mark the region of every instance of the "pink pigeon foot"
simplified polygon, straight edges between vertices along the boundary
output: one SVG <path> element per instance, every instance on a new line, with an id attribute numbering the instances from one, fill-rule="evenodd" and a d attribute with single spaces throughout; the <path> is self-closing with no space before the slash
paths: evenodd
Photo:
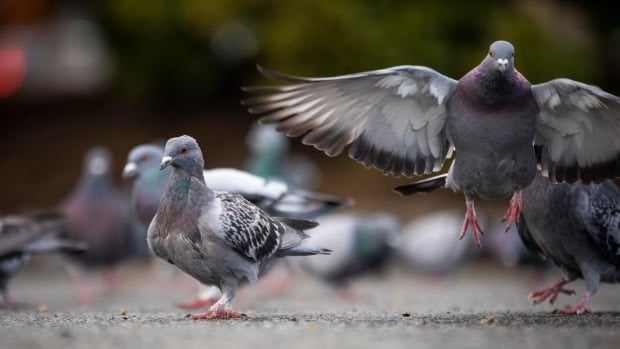
<path id="1" fill-rule="evenodd" d="M 207 307 L 211 306 L 217 302 L 217 298 L 196 298 L 192 300 L 187 302 L 183 302 L 175 304 L 175 306 L 179 308 L 191 310 L 192 309 L 198 309 Z"/>
<path id="2" fill-rule="evenodd" d="M 472 237 L 477 246 L 481 247 L 480 235 L 484 235 L 481 229 L 475 213 L 474 206 L 473 202 L 466 202 L 466 212 L 465 217 L 460 235 L 459 234 L 459 239 L 462 239 L 465 235 L 467 231 L 470 226 L 472 227 Z"/>
<path id="3" fill-rule="evenodd" d="M 214 305 L 205 312 L 201 313 L 192 314 L 191 317 L 193 320 L 210 319 L 232 319 L 241 318 L 241 313 L 234 311 L 225 305 Z"/>
<path id="4" fill-rule="evenodd" d="M 348 286 L 344 286 L 346 287 L 341 287 L 336 290 L 336 294 L 339 299 L 345 302 L 349 302 L 352 303 L 358 300 L 358 295 L 354 292 L 352 288 Z"/>
<path id="5" fill-rule="evenodd" d="M 20 306 L 20 304 L 16 301 L 6 292 L 2 292 L 2 297 L 4 301 L 4 303 L 7 309 L 13 310 L 17 310 Z"/>
<path id="6" fill-rule="evenodd" d="M 519 218 L 520 217 L 522 201 L 521 196 L 521 191 L 516 191 L 510 201 L 510 205 L 503 219 L 504 222 L 506 222 L 506 233 L 513 224 L 518 224 Z"/>
<path id="7" fill-rule="evenodd" d="M 569 295 L 575 294 L 575 291 L 571 289 L 565 289 L 563 286 L 571 281 L 566 280 L 562 280 L 549 287 L 541 290 L 530 293 L 527 297 L 532 300 L 535 305 L 543 302 L 549 298 L 550 305 L 554 303 L 560 293 L 564 294 Z"/>
<path id="8" fill-rule="evenodd" d="M 573 307 L 567 307 L 559 309 L 558 312 L 564 314 L 577 314 L 577 315 L 585 313 L 591 313 L 592 311 L 589 307 L 589 302 L 591 297 L 590 294 L 586 293 L 581 299 L 577 305 Z"/>
<path id="9" fill-rule="evenodd" d="M 115 266 L 104 271 L 104 279 L 106 282 L 109 291 L 110 291 L 114 292 L 119 290 L 121 285 L 122 278 L 121 277 L 121 271 L 119 267 Z"/>
<path id="10" fill-rule="evenodd" d="M 95 292 L 92 285 L 91 285 L 86 282 L 83 281 L 76 285 L 76 293 L 79 304 L 91 304 L 94 302 L 95 298 Z"/>

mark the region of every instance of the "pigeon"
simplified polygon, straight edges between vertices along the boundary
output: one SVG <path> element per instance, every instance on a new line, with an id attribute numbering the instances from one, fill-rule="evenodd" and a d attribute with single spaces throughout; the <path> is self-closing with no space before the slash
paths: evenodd
<path id="1" fill-rule="evenodd" d="M 375 271 L 380 271 L 386 266 L 393 255 L 400 236 L 400 224 L 394 216 L 384 213 L 378 212 L 369 214 L 346 213 L 340 214 L 333 214 L 317 219 L 319 226 L 312 230 L 312 234 L 309 240 L 315 244 L 328 248 L 333 251 L 331 255 L 318 255 L 290 261 L 293 266 L 321 279 L 338 290 L 346 290 L 351 280 L 357 277 Z"/>
<path id="2" fill-rule="evenodd" d="M 598 184 L 585 185 L 579 182 L 572 184 L 552 184 L 548 178 L 538 174 L 530 186 L 524 189 L 522 195 L 523 204 L 518 232 L 525 245 L 533 252 L 550 259 L 565 274 L 564 278 L 550 287 L 530 294 L 535 305 L 549 299 L 552 305 L 560 294 L 574 294 L 573 290 L 565 289 L 564 285 L 578 278 L 584 279 L 586 287 L 584 294 L 576 305 L 560 309 L 560 312 L 578 314 L 591 311 L 588 304 L 597 291 L 600 282 L 613 283 L 620 282 L 620 191 L 612 181 L 606 180 Z"/>
<path id="3" fill-rule="evenodd" d="M 317 222 L 287 218 L 274 218 L 236 193 L 210 190 L 206 185 L 203 172 L 204 162 L 200 147 L 194 138 L 186 135 L 168 139 L 160 166 L 162 170 L 169 166 L 173 168 L 155 216 L 149 227 L 147 235 L 148 244 L 156 256 L 172 264 L 204 284 L 217 286 L 222 292 L 222 297 L 206 311 L 192 315 L 192 319 L 238 318 L 241 314 L 233 310 L 231 303 L 240 284 L 255 281 L 266 271 L 274 257 L 301 256 L 331 253 L 328 249 L 316 247 L 304 240 L 309 236 L 303 232 L 316 226 Z"/>
<path id="4" fill-rule="evenodd" d="M 39 212 L 39 213 L 16 215 L 7 215 L 0 218 L 0 290 L 6 306 L 10 308 L 17 308 L 17 303 L 9 296 L 8 285 L 11 280 L 28 261 L 33 254 L 57 252 L 77 253 L 85 251 L 87 247 L 85 243 L 64 238 L 62 234 L 66 226 L 66 219 L 57 212 Z"/>
<path id="5" fill-rule="evenodd" d="M 353 199 L 336 197 L 331 195 L 290 188 L 286 183 L 276 179 L 266 179 L 241 170 L 230 168 L 217 168 L 203 171 L 204 178 L 211 189 L 216 190 L 235 192 L 240 194 L 273 216 L 312 219 L 324 214 L 353 205 Z M 171 172 L 171 167 L 159 172 L 159 167 L 163 154 L 163 149 L 157 145 L 143 144 L 135 147 L 130 151 L 123 172 L 124 179 L 133 179 L 132 205 L 143 225 L 148 227 L 157 209 L 167 181 Z"/>
<path id="6" fill-rule="evenodd" d="M 86 153 L 82 176 L 78 184 L 65 200 L 61 203 L 60 208 L 66 217 L 68 224 L 66 234 L 68 238 L 88 243 L 89 249 L 84 253 L 73 256 L 72 260 L 78 264 L 83 270 L 91 270 L 95 268 L 104 268 L 110 278 L 114 278 L 120 263 L 142 254 L 147 249 L 145 236 L 145 232 L 131 215 L 130 203 L 127 195 L 116 188 L 110 179 L 111 156 L 108 150 L 102 147 L 94 147 Z M 71 268 L 72 276 L 78 283 L 78 296 L 80 301 L 84 303 L 92 301 L 92 293 L 84 283 L 80 287 L 81 271 Z"/>
<path id="7" fill-rule="evenodd" d="M 291 153 L 289 149 L 290 145 L 289 139 L 285 136 L 277 131 L 275 125 L 254 123 L 250 129 L 246 138 L 246 142 L 249 148 L 250 156 L 246 169 L 250 172 L 264 178 L 281 180 L 293 187 L 309 189 L 314 188 L 320 183 L 321 177 L 321 172 L 318 166 L 309 158 L 301 154 Z"/>
<path id="8" fill-rule="evenodd" d="M 205 182 L 209 183 L 209 187 L 214 190 L 227 191 L 239 193 L 271 215 L 282 217 L 293 217 L 309 219 L 352 205 L 353 200 L 349 198 L 342 198 L 320 193 L 316 193 L 298 189 L 290 189 L 286 183 L 276 179 L 266 179 L 241 170 L 230 168 L 217 168 L 203 171 Z M 129 152 L 126 164 L 123 171 L 123 178 L 134 180 L 132 195 L 132 205 L 134 210 L 145 228 L 150 224 L 156 212 L 167 181 L 173 168 L 169 167 L 160 172 L 159 167 L 164 151 L 162 147 L 152 144 L 143 144 L 135 147 Z M 220 292 L 210 287 L 200 285 L 200 294 L 196 299 L 186 302 L 178 303 L 177 306 L 186 309 L 193 309 L 211 305 L 220 298 L 212 296 Z"/>
<path id="9" fill-rule="evenodd" d="M 481 227 L 476 217 L 474 202 L 476 196 L 486 199 L 503 199 L 513 196 L 505 217 L 509 227 L 519 219 L 521 191 L 534 179 L 538 164 L 545 175 L 556 181 L 598 181 L 620 174 L 620 98 L 591 85 L 563 78 L 532 85 L 516 70 L 513 44 L 500 40 L 492 43 L 482 62 L 457 81 L 425 66 L 399 66 L 354 74 L 322 78 L 295 77 L 258 67 L 265 76 L 289 82 L 285 85 L 245 87 L 246 92 L 257 94 L 242 101 L 252 114 L 262 114 L 259 123 L 277 123 L 278 130 L 292 137 L 302 136 L 302 143 L 316 147 L 330 157 L 338 155 L 350 144 L 349 156 L 365 165 L 394 176 L 425 175 L 441 171 L 445 161 L 457 151 L 446 176 L 427 182 L 427 186 L 444 186 L 465 194 L 466 212 L 460 235 L 461 239 L 471 227 L 473 240 L 480 246 Z M 417 182 L 412 190 L 406 185 L 395 189 L 404 196 L 418 190 Z"/>
<path id="10" fill-rule="evenodd" d="M 435 275 L 442 275 L 454 271 L 470 254 L 470 245 L 468 241 L 452 239 L 450 237 L 461 223 L 459 214 L 454 210 L 441 210 L 434 212 L 430 212 L 415 218 L 403 226 L 401 237 L 396 249 L 397 256 L 403 261 L 405 265 L 415 271 Z"/>

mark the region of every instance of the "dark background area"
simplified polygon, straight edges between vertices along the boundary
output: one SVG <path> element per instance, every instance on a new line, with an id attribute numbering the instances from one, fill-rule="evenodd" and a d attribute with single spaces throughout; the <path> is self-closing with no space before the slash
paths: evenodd
<path id="1" fill-rule="evenodd" d="M 245 0 L 207 1 L 126 0 L 94 1 L 4 0 L 0 2 L 0 193 L 0 213 L 56 206 L 79 179 L 83 153 L 93 145 L 104 145 L 112 149 L 118 181 L 127 153 L 134 145 L 186 133 L 197 138 L 205 154 L 207 167 L 244 166 L 249 158 L 245 136 L 254 119 L 238 102 L 245 97 L 239 86 L 269 83 L 254 69 L 257 63 L 287 73 L 310 76 L 335 75 L 407 64 L 428 66 L 457 79 L 480 61 L 492 40 L 507 39 L 516 46 L 516 66 L 533 84 L 563 76 L 599 86 L 615 94 L 620 94 L 620 23 L 617 5 L 592 1 L 469 1 L 465 2 L 344 0 L 262 1 Z M 323 173 L 319 190 L 355 197 L 360 208 L 385 208 L 405 215 L 413 199 L 401 199 L 390 191 L 392 187 L 403 182 L 364 168 L 342 155 L 333 160 L 293 139 L 291 151 L 305 154 L 317 162 Z M 462 197 L 442 192 L 438 197 L 461 203 Z"/>

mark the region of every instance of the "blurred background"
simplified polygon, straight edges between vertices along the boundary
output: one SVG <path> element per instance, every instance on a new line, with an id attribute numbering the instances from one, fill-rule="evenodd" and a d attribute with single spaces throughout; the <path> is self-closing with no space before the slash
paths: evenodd
<path id="1" fill-rule="evenodd" d="M 0 213 L 56 206 L 79 179 L 83 154 L 93 145 L 103 145 L 112 150 L 115 178 L 118 182 L 127 153 L 134 145 L 186 133 L 197 138 L 206 156 L 207 167 L 245 167 L 251 157 L 245 137 L 255 119 L 238 102 L 244 98 L 239 86 L 267 83 L 254 68 L 258 64 L 295 75 L 320 76 L 341 74 L 405 64 L 425 65 L 458 79 L 481 60 L 491 42 L 500 38 L 512 41 L 516 48 L 516 66 L 533 84 L 557 77 L 566 77 L 597 85 L 615 94 L 620 94 L 620 21 L 611 5 L 590 1 L 515 0 L 454 2 L 450 5 L 435 1 L 401 1 L 341 0 L 262 1 L 250 0 L 207 1 L 125 0 L 96 1 L 2 0 L 0 4 L 0 145 L 2 152 L 0 190 Z M 403 219 L 448 204 L 462 209 L 462 197 L 445 191 L 421 199 L 397 197 L 390 189 L 404 182 L 364 168 L 342 155 L 333 160 L 293 139 L 290 151 L 306 155 L 320 167 L 321 178 L 315 189 L 337 195 L 355 197 L 359 209 L 386 209 Z M 485 202 L 480 208 L 505 210 L 504 202 Z"/>

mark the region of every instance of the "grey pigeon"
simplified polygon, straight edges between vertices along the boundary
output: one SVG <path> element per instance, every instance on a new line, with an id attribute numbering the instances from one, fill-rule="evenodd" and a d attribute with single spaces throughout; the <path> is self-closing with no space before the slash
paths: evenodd
<path id="1" fill-rule="evenodd" d="M 332 214 L 318 219 L 319 226 L 312 230 L 312 234 L 309 240 L 314 244 L 328 248 L 333 251 L 331 255 L 319 255 L 290 261 L 295 266 L 323 280 L 330 285 L 343 291 L 354 278 L 373 272 L 380 271 L 385 267 L 393 256 L 400 237 L 400 224 L 394 216 L 384 213 L 359 214 L 351 213 L 343 214 Z"/>
<path id="2" fill-rule="evenodd" d="M 282 217 L 292 217 L 310 219 L 349 206 L 353 203 L 352 199 L 336 197 L 331 195 L 290 188 L 286 183 L 276 179 L 266 179 L 247 172 L 232 168 L 219 168 L 202 171 L 205 179 L 211 189 L 234 192 L 239 193 L 271 215 Z M 159 172 L 159 167 L 163 154 L 163 148 L 156 145 L 145 144 L 134 147 L 130 152 L 122 176 L 127 179 L 134 179 L 132 198 L 133 206 L 141 222 L 148 227 L 157 209 L 167 181 L 171 172 L 171 167 Z"/>
<path id="3" fill-rule="evenodd" d="M 277 179 L 266 179 L 247 172 L 232 168 L 217 168 L 202 171 L 205 179 L 211 189 L 238 193 L 270 214 L 279 217 L 290 217 L 310 219 L 351 205 L 354 200 L 347 198 L 341 198 L 325 194 L 290 188 L 286 183 Z M 129 153 L 122 175 L 126 179 L 133 179 L 132 206 L 146 230 L 156 212 L 167 181 L 172 171 L 170 167 L 160 171 L 160 164 L 164 151 L 163 147 L 153 144 L 144 144 L 134 147 Z M 220 292 L 210 288 L 201 287 L 200 294 L 196 299 L 186 302 L 178 303 L 177 306 L 186 309 L 202 308 L 216 302 L 219 296 L 214 298 L 213 294 Z"/>
<path id="4" fill-rule="evenodd" d="M 620 191 L 612 181 L 606 180 L 599 184 L 585 185 L 581 183 L 569 184 L 553 184 L 539 173 L 530 186 L 524 189 L 522 196 L 523 204 L 518 232 L 524 243 L 531 251 L 551 259 L 564 273 L 565 277 L 550 287 L 530 294 L 530 298 L 537 304 L 549 299 L 552 305 L 560 293 L 573 294 L 573 290 L 564 289 L 564 285 L 578 278 L 585 279 L 586 290 L 577 305 L 559 310 L 564 313 L 581 313 L 590 311 L 589 302 L 597 291 L 600 282 L 613 283 L 620 282 Z"/>
<path id="5" fill-rule="evenodd" d="M 157 256 L 169 262 L 204 284 L 219 286 L 223 296 L 205 312 L 193 315 L 193 319 L 239 317 L 240 313 L 232 310 L 231 303 L 240 284 L 247 281 L 253 282 L 265 271 L 274 257 L 328 254 L 329 250 L 315 247 L 305 241 L 308 236 L 302 231 L 316 226 L 315 222 L 282 218 L 275 219 L 236 193 L 211 191 L 205 183 L 203 172 L 204 163 L 201 150 L 195 140 L 189 136 L 181 136 L 167 140 L 161 165 L 161 169 L 171 166 L 173 171 L 169 179 L 156 214 L 148 230 L 148 244 Z"/>
<path id="6" fill-rule="evenodd" d="M 538 162 L 545 174 L 555 181 L 598 180 L 620 174 L 620 99 L 596 87 L 567 79 L 557 79 L 533 86 L 515 69 L 513 45 L 506 41 L 496 41 L 490 45 L 490 49 L 480 64 L 457 81 L 426 67 L 418 66 L 401 66 L 354 74 L 323 78 L 295 77 L 259 68 L 267 76 L 286 81 L 288 85 L 250 87 L 245 90 L 263 94 L 244 101 L 251 113 L 267 114 L 258 121 L 278 124 L 278 130 L 292 137 L 303 136 L 302 142 L 323 151 L 330 156 L 337 156 L 350 143 L 349 156 L 367 166 L 398 177 L 428 174 L 440 171 L 454 147 L 457 154 L 446 177 L 430 183 L 436 186 L 445 186 L 464 193 L 467 207 L 461 238 L 471 226 L 474 240 L 480 245 L 479 236 L 482 232 L 474 211 L 474 199 L 476 195 L 484 199 L 501 199 L 513 196 L 505 217 L 509 226 L 519 218 L 520 192 L 533 180 Z M 403 194 L 408 195 L 411 189 L 405 186 L 396 189 Z"/>
<path id="7" fill-rule="evenodd" d="M 41 212 L 34 214 L 12 215 L 0 217 L 0 289 L 5 305 L 14 309 L 18 304 L 9 296 L 8 285 L 11 280 L 27 262 L 33 254 L 57 252 L 83 252 L 87 247 L 85 243 L 71 240 L 62 237 L 66 224 L 65 218 L 57 212 Z"/>
<path id="8" fill-rule="evenodd" d="M 107 149 L 100 147 L 95 147 L 88 151 L 85 157 L 83 172 L 79 183 L 69 196 L 60 206 L 68 221 L 67 237 L 87 243 L 89 247 L 87 252 L 77 255 L 72 259 L 86 270 L 103 267 L 107 271 L 114 272 L 120 263 L 142 254 L 146 249 L 145 231 L 137 223 L 131 214 L 129 197 L 115 187 L 110 177 L 111 155 Z M 87 289 L 78 289 L 81 302 L 89 302 L 92 295 L 87 294 Z"/>

